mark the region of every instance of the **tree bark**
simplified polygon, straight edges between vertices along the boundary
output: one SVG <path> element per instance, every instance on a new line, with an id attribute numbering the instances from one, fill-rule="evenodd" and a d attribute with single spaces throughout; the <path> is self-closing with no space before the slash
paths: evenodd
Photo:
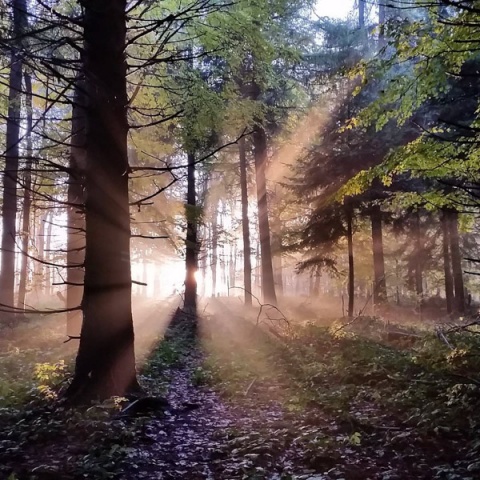
<path id="1" fill-rule="evenodd" d="M 458 227 L 458 212 L 451 210 L 448 213 L 449 223 L 449 233 L 450 243 L 451 261 L 453 276 L 455 299 L 454 305 L 456 313 L 463 314 L 465 311 L 465 297 L 462 264 L 462 257 L 460 247 Z"/>
<path id="2" fill-rule="evenodd" d="M 26 148 L 26 154 L 27 158 L 25 166 L 24 183 L 23 208 L 23 213 L 21 233 L 22 243 L 21 241 L 22 258 L 17 306 L 20 309 L 25 309 L 25 304 L 28 275 L 28 256 L 30 232 L 30 215 L 32 200 L 32 138 L 33 120 L 32 97 L 32 86 L 30 74 L 24 73 L 25 91 L 25 103 L 27 115 L 26 134 L 27 145 Z"/>
<path id="3" fill-rule="evenodd" d="M 245 306 L 252 306 L 252 276 L 251 255 L 250 232 L 248 212 L 248 175 L 246 154 L 245 141 L 243 136 L 239 141 L 240 182 L 241 190 L 242 227 L 243 245 L 244 279 L 244 290 Z"/>
<path id="4" fill-rule="evenodd" d="M 186 265 L 185 294 L 184 307 L 191 315 L 196 315 L 197 307 L 197 282 L 195 277 L 198 267 L 197 261 L 198 253 L 198 241 L 197 237 L 198 221 L 196 202 L 195 160 L 194 155 L 189 153 L 188 156 L 187 181 L 187 196 L 186 213 L 187 223 L 186 246 Z"/>
<path id="5" fill-rule="evenodd" d="M 274 304 L 277 302 L 275 288 L 272 260 L 270 229 L 268 214 L 268 206 L 266 182 L 267 144 L 266 133 L 262 126 L 257 124 L 254 128 L 253 137 L 255 162 L 257 194 L 258 214 L 261 255 L 262 294 L 264 302 Z"/>
<path id="6" fill-rule="evenodd" d="M 443 261 L 444 267 L 445 286 L 445 290 L 447 309 L 447 313 L 452 313 L 454 308 L 454 293 L 453 278 L 451 266 L 451 261 L 449 243 L 450 243 L 449 228 L 448 211 L 443 211 L 441 216 L 442 236 Z"/>
<path id="7" fill-rule="evenodd" d="M 372 242 L 374 274 L 374 304 L 378 305 L 387 301 L 387 297 L 385 270 L 384 252 L 383 245 L 382 216 L 380 206 L 374 205 L 370 214 L 372 233 Z"/>
<path id="8" fill-rule="evenodd" d="M 83 183 L 86 165 L 85 150 L 86 116 L 85 82 L 79 77 L 75 86 L 72 113 L 71 142 L 70 155 L 68 193 L 67 226 L 67 273 L 67 308 L 71 309 L 79 306 L 82 302 L 84 275 L 83 265 L 85 258 L 84 254 L 85 248 L 85 229 Z M 81 331 L 82 316 L 80 311 L 69 311 L 67 315 L 67 334 L 71 336 L 79 336 Z"/>
<path id="9" fill-rule="evenodd" d="M 86 236 L 84 293 L 82 302 L 83 312 L 83 322 L 74 378 L 66 394 L 74 399 L 105 398 L 116 395 L 123 396 L 127 391 L 138 387 L 135 368 L 133 319 L 131 306 L 130 219 L 128 188 L 127 121 L 126 64 L 125 57 L 126 35 L 126 0 L 85 0 L 83 4 L 84 10 L 84 70 L 88 107 L 86 111 L 86 131 L 85 214 Z"/>
<path id="10" fill-rule="evenodd" d="M 353 244 L 353 213 L 351 208 L 347 206 L 346 208 L 347 230 L 348 257 L 348 317 L 353 317 L 354 311 L 354 267 Z"/>
<path id="11" fill-rule="evenodd" d="M 13 18 L 13 38 L 11 42 L 8 104 L 8 115 L 6 127 L 6 143 L 5 164 L 3 180 L 1 257 L 0 288 L 0 304 L 8 308 L 14 308 L 15 272 L 15 251 L 16 229 L 17 199 L 17 190 L 21 113 L 22 73 L 23 64 L 22 51 L 23 38 L 27 24 L 27 11 L 26 0 L 12 0 Z M 14 319 L 13 311 L 4 318 Z"/>

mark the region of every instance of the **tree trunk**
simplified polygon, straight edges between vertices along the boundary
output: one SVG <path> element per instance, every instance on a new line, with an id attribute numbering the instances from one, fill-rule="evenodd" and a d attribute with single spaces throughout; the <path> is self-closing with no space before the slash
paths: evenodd
<path id="1" fill-rule="evenodd" d="M 254 129 L 253 135 L 255 162 L 258 212 L 261 258 L 262 291 L 264 303 L 276 304 L 276 298 L 272 259 L 269 219 L 268 216 L 268 205 L 266 183 L 267 141 L 265 131 L 262 126 L 256 125 Z"/>
<path id="2" fill-rule="evenodd" d="M 452 210 L 448 212 L 449 224 L 449 229 L 450 247 L 453 278 L 455 297 L 455 311 L 460 314 L 465 313 L 465 297 L 462 264 L 462 257 L 459 243 L 458 220 L 458 212 Z"/>
<path id="3" fill-rule="evenodd" d="M 277 215 L 275 215 L 272 224 L 272 262 L 274 273 L 274 281 L 275 285 L 276 293 L 283 295 L 283 279 L 282 252 L 282 225 L 280 217 Z"/>
<path id="4" fill-rule="evenodd" d="M 21 248 L 22 252 L 22 258 L 17 306 L 20 309 L 25 309 L 25 305 L 28 271 L 28 256 L 30 231 L 30 215 L 32 200 L 32 137 L 33 121 L 32 98 L 32 87 L 30 74 L 24 73 L 25 91 L 25 101 L 27 116 L 26 135 L 27 143 L 26 154 L 27 158 L 25 166 L 24 181 L 23 213 L 21 233 L 22 239 Z"/>
<path id="5" fill-rule="evenodd" d="M 134 347 L 134 335 L 131 303 L 130 220 L 128 186 L 127 121 L 126 65 L 125 56 L 126 34 L 126 0 L 104 0 L 100 2 L 88 0 L 83 2 L 84 12 L 84 68 L 86 91 L 90 104 L 86 112 L 86 137 L 85 214 L 86 236 L 84 293 L 82 302 L 83 312 L 83 321 L 74 377 L 67 394 L 75 399 L 104 398 L 116 395 L 124 396 L 127 391 L 138 386 L 136 379 Z"/>
<path id="6" fill-rule="evenodd" d="M 359 18 L 358 16 L 359 24 L 359 28 L 362 29 L 365 27 L 365 0 L 358 0 L 358 10 Z"/>
<path id="7" fill-rule="evenodd" d="M 237 250 L 236 239 L 234 239 L 233 249 L 231 244 L 230 244 L 229 267 L 229 287 L 228 296 L 230 296 L 230 288 L 234 288 L 236 285 L 235 286 L 236 280 L 236 264 Z M 236 292 L 232 292 L 233 295 Z"/>
<path id="8" fill-rule="evenodd" d="M 213 214 L 211 231 L 212 241 L 212 262 L 211 266 L 212 274 L 212 297 L 216 297 L 217 275 L 218 251 L 218 201 L 215 201 L 213 208 Z"/>
<path id="9" fill-rule="evenodd" d="M 84 92 L 85 82 L 78 77 L 75 89 L 72 112 L 72 122 L 70 160 L 70 168 L 68 188 L 67 231 L 67 302 L 66 306 L 70 309 L 80 306 L 82 299 L 83 292 L 84 272 L 83 268 L 85 244 L 85 221 L 84 216 L 83 177 L 85 173 L 85 155 L 86 105 Z M 67 312 L 67 334 L 71 336 L 79 336 L 81 331 L 82 319 L 81 311 Z"/>
<path id="10" fill-rule="evenodd" d="M 26 0 L 12 0 L 13 18 L 13 38 L 11 42 L 8 105 L 8 115 L 6 127 L 6 137 L 5 166 L 3 180 L 1 257 L 0 288 L 0 304 L 5 308 L 14 308 L 15 272 L 15 254 L 18 170 L 21 114 L 22 72 L 23 65 L 22 52 L 22 45 L 25 27 L 27 26 L 27 13 Z M 14 319 L 13 311 L 4 317 Z"/>
<path id="11" fill-rule="evenodd" d="M 201 239 L 203 239 L 199 241 L 199 246 L 201 254 L 199 252 L 199 268 L 201 272 L 201 276 L 202 280 L 201 285 L 201 296 L 205 298 L 206 292 L 206 286 L 207 266 L 208 254 L 204 244 L 206 244 L 205 240 L 208 240 L 207 226 L 203 223 Z"/>
<path id="12" fill-rule="evenodd" d="M 400 272 L 400 265 L 398 259 L 395 259 L 395 264 L 396 284 L 396 303 L 399 307 L 401 303 L 400 298 L 400 290 L 399 286 L 401 277 Z"/>
<path id="13" fill-rule="evenodd" d="M 45 242 L 45 223 L 48 218 L 48 212 L 42 213 L 39 215 L 37 232 L 36 239 L 36 257 L 39 260 L 45 260 L 45 254 L 44 250 Z M 39 296 L 44 294 L 44 274 L 45 266 L 39 261 L 35 261 L 34 266 L 34 289 L 37 296 L 37 301 Z"/>
<path id="14" fill-rule="evenodd" d="M 197 263 L 198 241 L 197 237 L 198 217 L 196 203 L 195 161 L 194 155 L 189 153 L 188 156 L 187 182 L 187 196 L 186 213 L 187 223 L 186 246 L 186 267 L 185 290 L 185 295 L 184 306 L 187 311 L 193 315 L 196 315 L 197 303 L 197 282 L 195 277 L 198 267 Z"/>
<path id="15" fill-rule="evenodd" d="M 372 233 L 374 276 L 374 304 L 377 305 L 386 302 L 387 298 L 385 271 L 382 224 L 382 213 L 379 206 L 375 205 L 372 209 L 370 216 L 371 221 Z"/>
<path id="16" fill-rule="evenodd" d="M 244 275 L 245 303 L 246 306 L 252 306 L 252 278 L 251 255 L 250 233 L 248 211 L 248 188 L 247 165 L 245 143 L 244 136 L 239 141 L 240 180 L 241 192 L 242 224 L 243 246 Z"/>
<path id="17" fill-rule="evenodd" d="M 320 294 L 320 285 L 321 275 L 319 272 L 315 272 L 314 275 L 315 279 L 314 277 L 313 295 L 314 297 L 318 297 Z"/>
<path id="18" fill-rule="evenodd" d="M 445 289 L 446 300 L 447 308 L 447 313 L 452 313 L 454 308 L 454 293 L 453 278 L 451 266 L 450 250 L 449 245 L 450 242 L 448 218 L 448 212 L 444 210 L 441 217 L 442 233 L 443 263 L 444 265 Z"/>
<path id="19" fill-rule="evenodd" d="M 255 282 L 256 292 L 256 296 L 261 296 L 262 275 L 261 270 L 261 252 L 260 239 L 258 236 L 256 240 L 255 261 L 255 268 L 253 273 Z"/>
<path id="20" fill-rule="evenodd" d="M 384 0 L 380 0 L 378 6 L 378 20 L 379 24 L 378 43 L 379 48 L 381 48 L 385 46 L 385 23 L 387 18 L 386 11 L 385 1 Z"/>
<path id="21" fill-rule="evenodd" d="M 423 274 L 422 270 L 423 262 L 423 245 L 422 232 L 420 218 L 420 214 L 417 212 L 415 215 L 415 264 L 414 268 L 415 274 L 415 290 L 418 297 L 420 301 L 423 296 Z"/>
<path id="22" fill-rule="evenodd" d="M 351 207 L 346 207 L 347 229 L 348 256 L 348 301 L 348 317 L 353 317 L 354 311 L 354 267 L 353 244 L 353 213 Z"/>
<path id="23" fill-rule="evenodd" d="M 51 210 L 48 217 L 47 224 L 47 232 L 45 238 L 45 243 L 44 252 L 46 253 L 45 257 L 48 262 L 52 262 L 52 231 L 53 221 L 55 213 L 54 210 Z M 46 270 L 45 289 L 49 296 L 53 295 L 53 276 L 54 272 L 52 266 L 47 266 Z"/>

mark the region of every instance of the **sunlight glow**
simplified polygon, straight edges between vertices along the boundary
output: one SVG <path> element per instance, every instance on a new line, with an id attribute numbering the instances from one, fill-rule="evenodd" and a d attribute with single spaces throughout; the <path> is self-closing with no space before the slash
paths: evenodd
<path id="1" fill-rule="evenodd" d="M 338 0 L 334 2 L 331 0 L 317 0 L 315 11 L 316 14 L 321 17 L 342 18 L 342 19 L 347 17 L 354 7 L 354 0 Z"/>

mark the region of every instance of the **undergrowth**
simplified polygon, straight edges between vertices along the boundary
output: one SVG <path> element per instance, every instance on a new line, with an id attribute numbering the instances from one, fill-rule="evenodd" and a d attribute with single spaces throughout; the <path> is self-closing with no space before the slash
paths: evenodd
<path id="1" fill-rule="evenodd" d="M 34 323 L 27 324 L 14 331 L 8 331 L 1 341 L 2 351 L 0 355 L 0 478 L 12 480 L 39 480 L 44 478 L 73 479 L 81 478 L 102 479 L 121 478 L 124 464 L 130 462 L 131 446 L 145 422 L 144 418 L 120 418 L 119 413 L 127 400 L 123 398 L 116 398 L 80 407 L 69 406 L 61 399 L 72 373 L 76 345 L 64 344 L 63 322 L 57 326 L 43 327 Z M 172 336 L 166 341 L 160 337 L 150 356 L 143 361 L 144 365 L 138 377 L 147 395 L 162 396 L 168 382 L 163 372 L 180 360 L 188 346 L 188 340 L 182 334 Z M 32 336 L 32 331 L 38 331 L 38 336 Z"/>
<path id="2" fill-rule="evenodd" d="M 208 344 L 204 377 L 226 397 L 240 401 L 247 396 L 254 396 L 260 403 L 264 398 L 280 400 L 285 408 L 307 423 L 327 425 L 331 421 L 336 422 L 348 443 L 366 449 L 373 447 L 387 455 L 406 455 L 405 460 L 418 469 L 415 474 L 428 471 L 427 478 L 474 479 L 480 475 L 480 442 L 477 437 L 480 429 L 480 334 L 459 331 L 448 336 L 448 345 L 423 326 L 406 331 L 399 326 L 389 326 L 391 334 L 386 335 L 384 323 L 372 317 L 346 328 L 336 321 L 329 327 L 312 324 L 292 326 L 288 334 L 279 338 L 263 329 L 253 329 L 246 321 L 236 338 L 222 338 Z M 318 429 L 307 433 L 315 439 L 304 443 L 304 449 L 315 449 L 315 442 L 332 445 L 339 442 L 338 428 L 330 436 L 318 435 Z"/>

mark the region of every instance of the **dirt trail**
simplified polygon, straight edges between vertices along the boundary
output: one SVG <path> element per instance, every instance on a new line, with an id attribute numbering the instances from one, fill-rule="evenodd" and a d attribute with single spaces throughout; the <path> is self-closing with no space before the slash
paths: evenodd
<path id="1" fill-rule="evenodd" d="M 328 427 L 327 420 L 318 416 L 313 420 L 314 426 L 303 423 L 304 418 L 282 406 L 281 383 L 257 381 L 247 392 L 229 400 L 221 398 L 212 388 L 196 385 L 196 371 L 202 366 L 203 354 L 197 349 L 192 349 L 179 364 L 163 373 L 168 383 L 167 398 L 171 408 L 148 421 L 129 455 L 130 465 L 126 467 L 123 479 L 240 479 L 244 478 L 273 479 L 287 478 L 325 480 L 341 478 L 340 471 L 335 466 L 336 461 L 324 455 L 316 456 L 313 464 L 309 455 L 306 461 L 302 441 L 297 440 Z M 216 330 L 221 324 L 227 331 L 227 335 L 239 335 L 238 323 L 243 315 L 214 299 L 209 305 L 210 321 Z M 237 348 L 250 347 L 239 341 Z M 331 476 L 317 473 L 331 471 Z"/>
<path id="2" fill-rule="evenodd" d="M 243 405 L 226 405 L 212 389 L 194 386 L 193 380 L 195 370 L 201 363 L 201 356 L 195 352 L 188 356 L 180 367 L 172 369 L 168 372 L 170 383 L 167 397 L 173 411 L 168 411 L 156 418 L 152 419 L 144 429 L 143 438 L 139 439 L 132 454 L 136 465 L 135 478 L 142 479 L 213 479 L 242 478 L 243 474 L 252 466 L 255 455 L 244 456 L 240 450 L 235 451 L 235 440 L 253 431 L 268 427 L 277 428 L 285 423 L 285 414 L 279 404 L 273 401 L 262 404 L 247 402 Z M 131 478 L 131 472 L 126 472 L 125 478 Z"/>
<path id="3" fill-rule="evenodd" d="M 251 371 L 249 376 L 236 380 L 241 387 L 230 397 L 220 396 L 213 388 L 198 384 L 198 373 L 202 371 L 203 355 L 198 348 L 192 348 L 180 363 L 164 372 L 170 410 L 148 420 L 141 435 L 137 435 L 122 479 L 216 479 L 355 480 L 379 480 L 430 479 L 435 477 L 425 461 L 433 452 L 428 444 L 409 443 L 409 436 L 402 437 L 403 430 L 380 412 L 369 412 L 370 405 L 359 408 L 359 414 L 371 414 L 381 427 L 359 428 L 363 416 L 356 420 L 351 416 L 342 416 L 343 410 L 328 414 L 315 406 L 299 409 L 289 401 L 297 388 L 286 365 L 266 363 Z M 221 345 L 226 356 L 222 356 L 222 349 L 213 353 L 217 361 L 226 365 L 235 358 L 237 369 L 254 358 L 257 363 L 275 360 L 263 338 L 244 317 L 255 312 L 237 309 L 234 303 L 212 298 L 204 314 L 203 327 L 209 341 Z M 256 376 L 251 389 L 248 383 L 256 370 Z M 231 351 L 239 352 L 239 357 L 229 356 Z M 215 384 L 224 382 L 221 376 Z"/>

